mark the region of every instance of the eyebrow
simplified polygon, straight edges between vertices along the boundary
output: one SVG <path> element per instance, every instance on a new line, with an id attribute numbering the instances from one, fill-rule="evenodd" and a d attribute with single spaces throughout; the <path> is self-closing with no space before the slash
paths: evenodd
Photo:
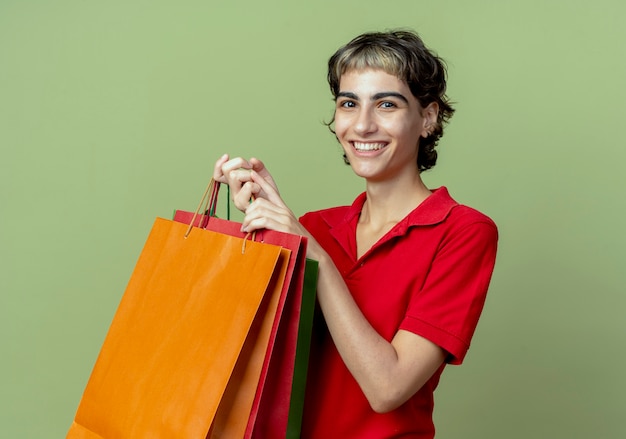
<path id="1" fill-rule="evenodd" d="M 405 96 L 400 93 L 396 92 L 380 92 L 373 95 L 371 99 L 373 101 L 390 97 L 394 97 L 399 99 L 403 101 L 407 104 L 409 104 L 408 100 Z M 339 92 L 336 98 L 343 97 L 356 100 L 360 100 L 356 94 L 351 92 Z"/>

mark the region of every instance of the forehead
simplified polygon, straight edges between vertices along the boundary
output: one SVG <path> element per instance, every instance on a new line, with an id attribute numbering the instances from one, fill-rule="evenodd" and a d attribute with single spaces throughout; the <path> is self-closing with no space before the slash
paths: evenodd
<path id="1" fill-rule="evenodd" d="M 394 91 L 411 94 L 407 83 L 396 76 L 381 69 L 355 69 L 347 71 L 340 76 L 340 91 L 360 91 L 364 93 L 371 92 L 390 91 Z"/>

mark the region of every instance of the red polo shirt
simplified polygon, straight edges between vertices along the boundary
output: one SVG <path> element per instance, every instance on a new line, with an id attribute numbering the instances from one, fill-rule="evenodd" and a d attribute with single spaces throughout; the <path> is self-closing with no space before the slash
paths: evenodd
<path id="1" fill-rule="evenodd" d="M 383 237 L 360 259 L 356 259 L 356 226 L 367 195 L 361 194 L 352 205 L 308 213 L 300 221 L 332 258 L 362 312 L 379 334 L 390 342 L 399 329 L 407 330 L 428 339 L 443 348 L 448 354 L 447 362 L 460 365 L 468 349 L 482 309 L 495 261 L 498 230 L 492 220 L 474 209 L 459 204 L 450 197 L 445 187 L 438 189 Z M 406 403 L 390 413 L 378 414 L 372 410 L 361 390 L 341 359 L 323 321 L 317 321 L 314 337 L 306 399 L 302 438 L 330 439 L 335 438 L 434 438 L 434 428 L 432 420 L 433 394 L 444 366 Z"/>

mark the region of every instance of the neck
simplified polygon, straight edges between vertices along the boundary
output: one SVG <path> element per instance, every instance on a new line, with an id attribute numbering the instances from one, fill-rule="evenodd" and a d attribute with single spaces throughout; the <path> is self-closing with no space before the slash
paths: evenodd
<path id="1" fill-rule="evenodd" d="M 366 187 L 367 198 L 361 214 L 360 223 L 369 223 L 373 225 L 380 225 L 399 222 L 427 198 L 431 193 L 422 180 L 418 172 L 413 178 L 393 180 L 392 181 L 376 182 L 368 181 Z"/>

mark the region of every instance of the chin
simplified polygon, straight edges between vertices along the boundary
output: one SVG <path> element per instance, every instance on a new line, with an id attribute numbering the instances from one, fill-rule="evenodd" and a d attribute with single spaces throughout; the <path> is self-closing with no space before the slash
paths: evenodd
<path id="1" fill-rule="evenodd" d="M 350 165 L 351 167 L 353 172 L 359 177 L 366 179 L 373 179 L 380 174 L 376 170 L 364 168 L 361 166 L 356 166 L 352 164 L 352 161 Z"/>

